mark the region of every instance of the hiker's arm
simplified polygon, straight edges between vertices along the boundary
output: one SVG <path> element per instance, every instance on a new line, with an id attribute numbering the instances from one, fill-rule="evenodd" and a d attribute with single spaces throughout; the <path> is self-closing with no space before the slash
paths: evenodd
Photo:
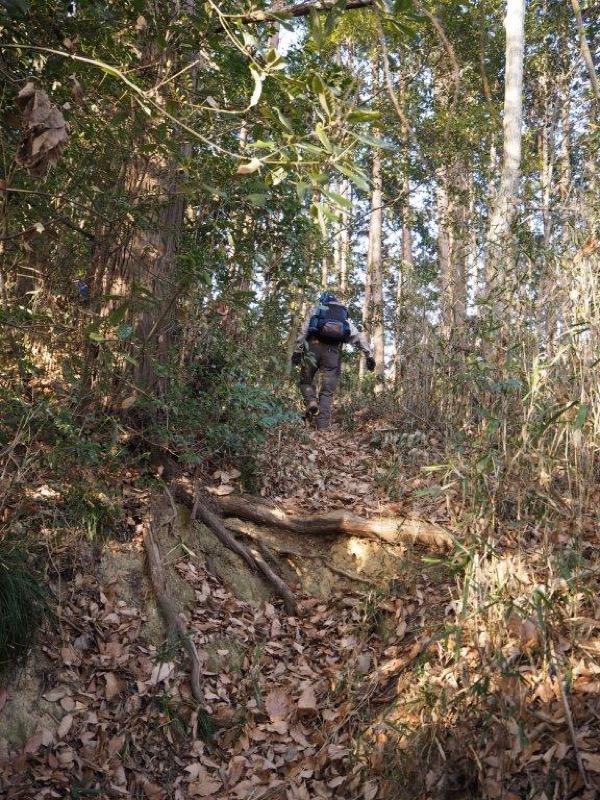
<path id="1" fill-rule="evenodd" d="M 308 333 L 309 328 L 310 320 L 314 313 L 314 309 L 311 309 L 307 314 L 299 331 L 296 339 L 295 346 L 294 350 L 297 352 L 302 350 Z"/>
<path id="2" fill-rule="evenodd" d="M 350 320 L 348 320 L 350 325 L 350 337 L 349 342 L 364 353 L 366 357 L 372 357 L 372 353 L 370 345 L 366 336 L 363 332 L 359 331 L 355 324 Z"/>

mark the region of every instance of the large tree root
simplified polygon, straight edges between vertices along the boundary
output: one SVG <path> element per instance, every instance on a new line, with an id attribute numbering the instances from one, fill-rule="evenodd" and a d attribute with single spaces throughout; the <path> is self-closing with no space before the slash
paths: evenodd
<path id="1" fill-rule="evenodd" d="M 272 550 L 279 556 L 292 560 L 315 560 L 321 562 L 324 568 L 349 580 L 373 587 L 377 586 L 376 582 L 362 576 L 336 567 L 331 564 L 329 560 L 322 556 L 314 553 L 299 552 L 291 548 L 283 547 L 274 547 L 271 544 L 267 550 Z M 253 524 L 242 520 L 231 518 L 228 522 L 228 526 L 233 530 L 238 532 L 256 542 L 258 547 L 262 550 L 266 549 L 264 544 L 260 539 L 258 534 L 250 526 Z"/>
<path id="2" fill-rule="evenodd" d="M 206 506 L 198 492 L 193 503 L 191 514 L 192 521 L 196 518 L 200 519 L 226 546 L 241 557 L 250 568 L 259 570 L 278 595 L 283 598 L 287 613 L 298 617 L 298 610 L 296 598 L 283 579 L 274 572 L 257 550 L 253 548 L 249 549 L 236 540 L 218 516 Z M 178 493 L 178 497 L 182 497 L 182 493 Z"/>
<path id="3" fill-rule="evenodd" d="M 422 520 L 403 518 L 381 518 L 377 520 L 368 520 L 343 510 L 339 510 L 303 517 L 289 515 L 278 509 L 259 503 L 253 503 L 241 497 L 226 496 L 215 498 L 225 516 L 248 520 L 267 527 L 283 529 L 301 534 L 323 535 L 328 534 L 343 534 L 391 543 L 403 541 L 420 542 L 434 547 L 447 548 L 453 545 L 453 537 L 442 527 Z"/>
<path id="4" fill-rule="evenodd" d="M 159 609 L 164 619 L 169 633 L 177 637 L 189 657 L 191 664 L 190 684 L 193 697 L 203 707 L 205 700 L 201 686 L 200 680 L 202 672 L 202 665 L 198 653 L 188 630 L 179 615 L 179 611 L 169 593 L 163 567 L 161 554 L 153 532 L 154 514 L 150 521 L 145 525 L 143 537 L 147 556 L 151 582 Z"/>

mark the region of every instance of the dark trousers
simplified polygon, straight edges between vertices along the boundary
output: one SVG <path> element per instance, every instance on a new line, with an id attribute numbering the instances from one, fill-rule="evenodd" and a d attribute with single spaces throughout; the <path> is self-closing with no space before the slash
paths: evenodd
<path id="1" fill-rule="evenodd" d="M 320 385 L 318 398 L 319 408 L 319 414 L 316 418 L 316 425 L 319 430 L 329 427 L 331 416 L 331 411 L 333 396 L 339 382 L 341 374 L 341 344 L 327 344 L 314 339 L 308 341 L 308 347 L 313 359 L 308 357 L 303 360 L 300 372 L 300 390 L 306 403 L 317 398 L 317 393 L 313 383 L 318 371 L 320 375 Z"/>

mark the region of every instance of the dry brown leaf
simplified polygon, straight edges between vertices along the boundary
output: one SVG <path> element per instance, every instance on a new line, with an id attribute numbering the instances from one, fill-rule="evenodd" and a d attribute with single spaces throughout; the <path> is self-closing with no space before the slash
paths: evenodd
<path id="1" fill-rule="evenodd" d="M 61 686 L 53 689 L 43 695 L 44 699 L 50 702 L 54 702 L 59 700 L 63 698 L 67 693 L 67 687 Z"/>
<path id="2" fill-rule="evenodd" d="M 147 683 L 151 686 L 155 686 L 162 682 L 170 679 L 174 674 L 175 670 L 175 666 L 174 662 L 162 662 L 154 665 L 150 679 Z"/>
<path id="3" fill-rule="evenodd" d="M 364 800 L 374 800 L 377 794 L 378 790 L 378 784 L 374 781 L 366 783 L 363 789 L 363 796 Z"/>
<path id="4" fill-rule="evenodd" d="M 137 784 L 142 788 L 145 796 L 150 800 L 165 800 L 166 795 L 163 789 L 155 783 L 151 782 L 146 776 L 137 775 Z"/>
<path id="5" fill-rule="evenodd" d="M 299 714 L 304 717 L 312 717 L 318 714 L 317 702 L 314 688 L 309 684 L 303 691 L 298 701 L 298 705 L 297 705 Z"/>
<path id="6" fill-rule="evenodd" d="M 66 695 L 60 700 L 60 704 L 63 709 L 68 712 L 75 711 L 77 704 L 73 697 Z"/>
<path id="7" fill-rule="evenodd" d="M 246 758 L 242 756 L 235 756 L 231 758 L 227 767 L 227 780 L 230 788 L 231 787 L 238 783 L 248 766 L 248 762 Z"/>
<path id="8" fill-rule="evenodd" d="M 72 714 L 68 714 L 63 717 L 60 723 L 57 732 L 57 739 L 63 739 L 69 731 L 73 723 L 74 718 Z"/>
<path id="9" fill-rule="evenodd" d="M 223 496 L 228 495 L 235 491 L 235 487 L 231 485 L 225 484 L 221 484 L 216 487 L 207 487 L 207 491 L 211 494 L 218 496 Z"/>
<path id="10" fill-rule="evenodd" d="M 188 787 L 188 792 L 191 797 L 196 797 L 207 798 L 219 792 L 223 785 L 222 782 L 211 777 L 207 777 L 205 780 L 191 782 Z"/>
<path id="11" fill-rule="evenodd" d="M 52 732 L 44 728 L 40 728 L 27 740 L 22 751 L 27 754 L 31 754 L 36 753 L 41 746 L 48 746 L 55 740 Z"/>
<path id="12" fill-rule="evenodd" d="M 272 723 L 278 723 L 287 719 L 291 709 L 291 698 L 282 690 L 273 690 L 265 699 L 265 708 L 270 718 Z"/>
<path id="13" fill-rule="evenodd" d="M 600 753 L 594 753 L 583 751 L 581 754 L 582 759 L 585 763 L 585 766 L 591 771 L 596 773 L 600 773 Z"/>
<path id="14" fill-rule="evenodd" d="M 107 700 L 112 700 L 122 692 L 125 684 L 120 680 L 117 677 L 114 673 L 105 673 L 104 677 L 106 685 L 105 694 Z"/>

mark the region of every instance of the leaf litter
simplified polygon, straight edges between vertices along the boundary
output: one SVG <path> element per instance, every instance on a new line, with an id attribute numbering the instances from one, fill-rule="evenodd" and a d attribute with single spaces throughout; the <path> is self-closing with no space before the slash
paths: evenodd
<path id="1" fill-rule="evenodd" d="M 598 584 L 595 573 L 588 576 L 587 591 L 574 598 L 564 579 L 546 580 L 542 533 L 532 532 L 526 548 L 508 528 L 493 553 L 465 564 L 464 550 L 442 563 L 427 565 L 418 549 L 405 551 L 405 570 L 380 591 L 356 592 L 340 580 L 340 590 L 325 599 L 299 593 L 302 616 L 288 617 L 278 603 L 251 604 L 238 599 L 216 576 L 189 557 L 176 567 L 197 598 L 185 621 L 202 660 L 206 707 L 201 710 L 193 700 L 183 658 L 175 646 L 155 647 L 144 636 L 147 612 L 113 596 L 91 571 L 75 575 L 73 593 L 59 606 L 59 636 L 47 635 L 42 649 L 51 664 L 43 699 L 54 708 L 55 726 L 39 727 L 27 740 L 9 750 L 0 762 L 0 790 L 5 798 L 120 797 L 233 800 L 340 798 L 448 800 L 452 798 L 595 798 L 600 781 L 600 647 L 597 636 L 600 616 L 592 600 Z M 403 455 L 379 431 L 363 427 L 352 436 L 352 447 L 334 431 L 325 437 L 292 433 L 265 448 L 261 495 L 294 514 L 345 507 L 362 514 L 418 514 L 451 525 L 462 513 L 452 487 L 436 492 L 440 479 L 421 467 L 442 454 Z M 207 484 L 239 491 L 239 475 L 231 466 L 207 478 Z M 554 531 L 555 542 L 571 545 L 567 531 Z M 388 495 L 387 471 L 394 467 L 394 491 Z M 11 687 L 0 694 L 0 705 L 11 703 Z M 344 456 L 344 472 L 331 468 Z M 592 546 L 581 544 L 583 558 Z"/>

